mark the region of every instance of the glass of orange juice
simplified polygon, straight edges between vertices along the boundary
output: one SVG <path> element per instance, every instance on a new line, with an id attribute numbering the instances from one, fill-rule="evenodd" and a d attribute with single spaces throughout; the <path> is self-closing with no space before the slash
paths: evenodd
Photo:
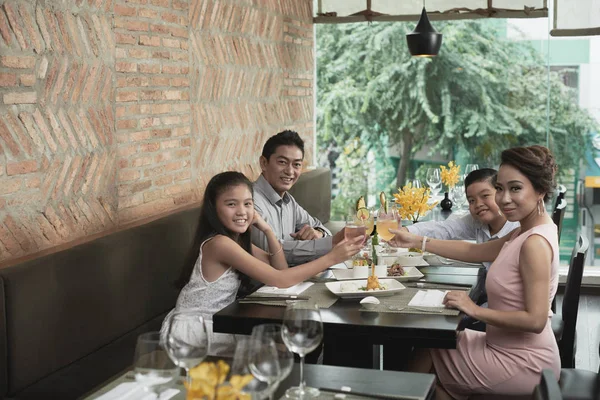
<path id="1" fill-rule="evenodd" d="M 393 207 L 388 208 L 387 213 L 382 206 L 379 210 L 377 221 L 377 231 L 379 238 L 386 242 L 390 241 L 395 235 L 388 230 L 392 229 L 398 229 L 399 227 L 397 208 Z M 391 252 L 392 250 L 388 245 L 385 252 Z"/>

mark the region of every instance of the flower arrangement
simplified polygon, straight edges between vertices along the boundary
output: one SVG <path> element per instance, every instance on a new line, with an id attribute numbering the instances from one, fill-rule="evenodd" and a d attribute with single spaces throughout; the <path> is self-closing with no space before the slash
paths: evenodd
<path id="1" fill-rule="evenodd" d="M 440 166 L 441 172 L 441 178 L 442 182 L 449 188 L 454 187 L 459 180 L 460 166 L 456 165 L 453 160 L 448 163 L 448 168 L 445 166 Z"/>
<path id="2" fill-rule="evenodd" d="M 407 183 L 403 188 L 399 188 L 397 193 L 393 194 L 396 203 L 400 205 L 400 209 L 398 211 L 402 219 L 406 219 L 410 220 L 414 223 L 418 222 L 418 219 L 434 208 L 438 203 L 436 202 L 430 205 L 428 203 L 430 196 L 430 189 L 422 188 L 413 188 L 411 183 Z"/>
<path id="3" fill-rule="evenodd" d="M 217 363 L 211 362 L 204 362 L 189 371 L 191 382 L 186 384 L 187 394 L 186 400 L 198 400 L 202 399 L 215 400 L 251 400 L 251 395 L 247 393 L 243 393 L 242 389 L 253 380 L 253 375 L 232 375 L 228 383 L 225 381 L 230 369 L 229 365 L 220 359 Z"/>

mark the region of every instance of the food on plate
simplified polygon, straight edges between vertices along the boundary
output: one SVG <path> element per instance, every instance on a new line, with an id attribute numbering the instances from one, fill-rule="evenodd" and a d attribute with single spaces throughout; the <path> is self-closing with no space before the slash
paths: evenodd
<path id="1" fill-rule="evenodd" d="M 412 247 L 414 248 L 410 248 L 409 247 L 408 252 L 414 252 L 421 253 L 422 255 L 423 251 L 421 249 L 417 248 Z"/>
<path id="2" fill-rule="evenodd" d="M 367 280 L 367 284 L 366 289 L 367 291 L 372 290 L 382 290 L 383 288 L 380 284 L 378 278 L 375 273 L 375 264 L 371 264 L 371 273 Z"/>
<path id="3" fill-rule="evenodd" d="M 372 260 L 369 256 L 367 251 L 360 253 L 352 258 L 352 265 L 355 266 L 368 266 L 372 264 Z"/>
<path id="4" fill-rule="evenodd" d="M 406 275 L 406 272 L 402 266 L 398 262 L 394 262 L 388 269 L 388 276 L 402 276 Z"/>

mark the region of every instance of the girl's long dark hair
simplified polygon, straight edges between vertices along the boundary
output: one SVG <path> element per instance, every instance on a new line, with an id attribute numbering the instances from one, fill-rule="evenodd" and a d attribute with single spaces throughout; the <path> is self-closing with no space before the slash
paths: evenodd
<path id="1" fill-rule="evenodd" d="M 223 235 L 234 239 L 234 234 L 226 228 L 218 218 L 216 207 L 216 201 L 217 197 L 229 188 L 241 185 L 246 185 L 251 193 L 253 193 L 253 189 L 251 181 L 242 173 L 233 171 L 216 174 L 209 182 L 206 187 L 202 204 L 199 222 L 194 245 L 192 249 L 192 256 L 183 269 L 179 278 L 175 283 L 179 288 L 183 288 L 187 284 L 189 280 L 199 253 L 199 246 L 207 239 L 216 235 Z M 251 254 L 251 228 L 238 236 L 237 243 L 246 251 Z M 248 276 L 236 270 L 242 280 L 238 294 L 245 293 L 250 290 L 251 280 Z"/>

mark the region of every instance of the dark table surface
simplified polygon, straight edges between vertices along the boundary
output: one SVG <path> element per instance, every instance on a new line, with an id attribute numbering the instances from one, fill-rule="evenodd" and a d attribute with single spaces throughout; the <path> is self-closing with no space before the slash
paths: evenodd
<path id="1" fill-rule="evenodd" d="M 351 300 L 340 299 L 330 308 L 320 310 L 324 326 L 325 364 L 360 366 L 367 367 L 367 354 L 363 354 L 364 362 L 355 363 L 354 359 L 362 357 L 357 352 L 357 343 L 382 344 L 390 340 L 399 341 L 418 347 L 441 348 L 456 348 L 456 332 L 460 327 L 462 315 L 455 316 L 432 314 L 375 313 L 362 311 L 357 299 Z M 213 315 L 213 328 L 215 332 L 242 334 L 250 334 L 254 326 L 265 323 L 282 322 L 285 307 L 270 306 L 257 304 L 240 304 L 236 302 Z M 475 301 L 482 292 L 485 278 L 485 268 L 469 265 L 454 264 L 420 268 L 425 276 L 422 281 L 448 284 L 473 285 L 470 295 Z M 351 347 L 353 355 L 343 355 L 343 350 L 348 351 Z"/>
<path id="2" fill-rule="evenodd" d="M 427 400 L 433 398 L 435 387 L 435 376 L 431 374 L 426 374 L 390 371 L 383 371 L 322 365 L 305 365 L 304 373 L 307 386 L 338 390 L 345 386 L 358 393 L 363 393 L 383 395 L 398 400 Z M 123 382 L 134 382 L 133 372 L 130 371 L 119 376 L 82 398 L 86 400 L 92 400 L 110 391 Z M 291 374 L 280 384 L 275 394 L 274 399 L 280 399 L 289 387 L 297 386 L 299 379 L 299 364 L 295 364 Z M 185 389 L 180 381 L 173 387 L 181 391 L 171 399 L 183 400 L 186 396 Z M 327 398 L 333 398 L 333 393 Z"/>

